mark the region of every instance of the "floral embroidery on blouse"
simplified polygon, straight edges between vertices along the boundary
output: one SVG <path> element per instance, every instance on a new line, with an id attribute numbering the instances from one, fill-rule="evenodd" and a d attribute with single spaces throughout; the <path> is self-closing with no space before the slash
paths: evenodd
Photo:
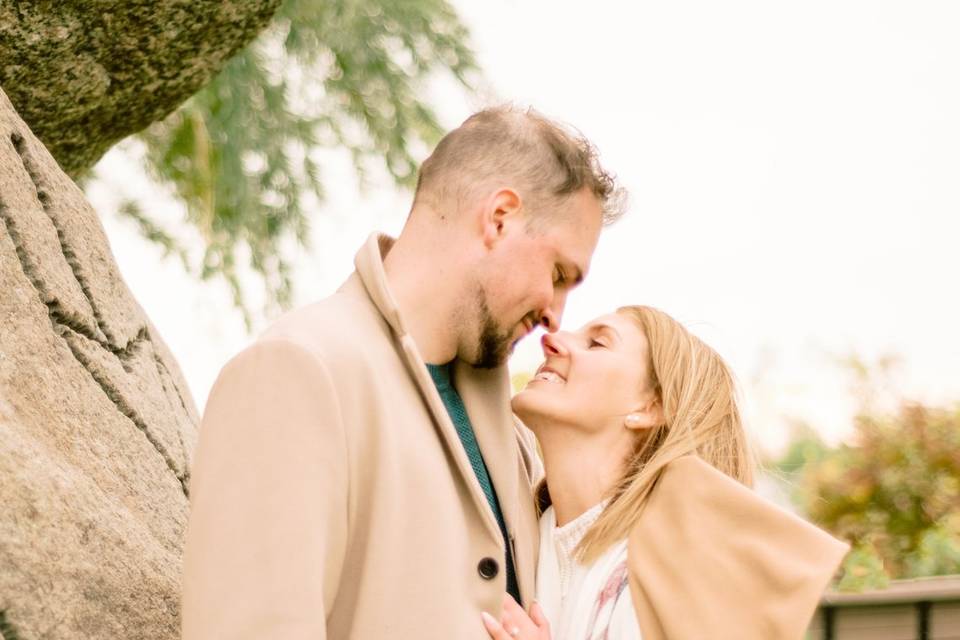
<path id="1" fill-rule="evenodd" d="M 616 566 L 610 575 L 604 587 L 597 596 L 587 628 L 587 634 L 585 640 L 609 640 L 609 629 L 617 602 L 628 584 L 628 571 L 627 562 L 625 561 Z"/>

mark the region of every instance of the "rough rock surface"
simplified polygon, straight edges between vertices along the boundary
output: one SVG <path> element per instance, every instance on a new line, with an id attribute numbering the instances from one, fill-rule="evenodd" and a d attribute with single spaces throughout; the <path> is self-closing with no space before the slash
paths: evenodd
<path id="1" fill-rule="evenodd" d="M 0 91 L 0 510 L 0 611 L 22 640 L 88 639 L 171 640 L 179 637 L 179 580 L 183 539 L 188 510 L 188 465 L 197 435 L 197 413 L 178 366 L 120 277 L 100 222 L 77 186 L 61 171 Z"/>
<path id="2" fill-rule="evenodd" d="M 252 39 L 269 21 L 282 0 L 150 0 L 44 1 L 0 0 L 0 84 L 21 116 L 69 175 L 77 176 L 92 165 L 116 142 L 164 117 L 213 77 L 233 54 Z"/>

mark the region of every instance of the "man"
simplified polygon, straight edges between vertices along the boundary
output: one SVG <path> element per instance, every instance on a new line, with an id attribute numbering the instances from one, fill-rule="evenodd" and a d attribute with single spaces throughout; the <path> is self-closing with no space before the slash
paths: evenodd
<path id="1" fill-rule="evenodd" d="M 536 113 L 499 107 L 477 113 L 444 138 L 422 166 L 411 213 L 398 239 L 373 236 L 356 256 L 356 271 L 333 297 L 284 316 L 224 368 L 208 400 L 192 475 L 192 508 L 184 561 L 183 634 L 184 640 L 487 638 L 479 612 L 499 610 L 505 590 L 526 602 L 532 598 L 538 534 L 531 489 L 538 468 L 529 435 L 511 420 L 506 360 L 514 344 L 541 323 L 550 332 L 558 329 L 567 293 L 584 278 L 602 225 L 617 216 L 620 192 L 599 165 L 590 144 Z"/>

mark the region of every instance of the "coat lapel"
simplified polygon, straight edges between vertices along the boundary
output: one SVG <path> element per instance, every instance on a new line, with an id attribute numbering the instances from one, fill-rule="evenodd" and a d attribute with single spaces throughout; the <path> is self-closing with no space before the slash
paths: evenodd
<path id="1" fill-rule="evenodd" d="M 473 367 L 458 360 L 453 371 L 453 380 L 464 402 L 498 498 L 511 540 L 515 567 L 522 594 L 530 599 L 534 591 L 534 578 L 538 546 L 537 521 L 532 491 L 523 465 L 510 404 L 510 384 L 506 367 L 486 370 Z"/>
<path id="2" fill-rule="evenodd" d="M 385 235 L 373 234 L 357 254 L 355 260 L 356 271 L 371 300 L 391 328 L 398 343 L 399 350 L 433 418 L 434 424 L 469 492 L 474 503 L 491 535 L 498 540 L 502 537 L 499 526 L 473 470 L 458 434 L 413 339 L 404 328 L 398 307 L 389 290 L 383 266 L 383 259 L 395 240 Z M 468 414 L 473 419 L 473 409 L 467 404 Z"/>

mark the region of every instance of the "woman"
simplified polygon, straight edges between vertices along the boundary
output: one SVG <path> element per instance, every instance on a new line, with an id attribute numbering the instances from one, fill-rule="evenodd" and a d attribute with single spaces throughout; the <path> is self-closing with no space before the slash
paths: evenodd
<path id="1" fill-rule="evenodd" d="M 845 552 L 847 546 L 750 492 L 755 465 L 740 418 L 732 374 L 719 355 L 662 311 L 636 305 L 599 318 L 574 333 L 562 332 L 542 338 L 545 361 L 527 387 L 513 398 L 514 413 L 539 437 L 547 477 L 537 492 L 542 511 L 537 600 L 528 614 L 508 597 L 500 621 L 486 614 L 483 621 L 493 639 L 552 637 L 556 640 L 695 638 L 800 638 L 827 581 Z"/>

